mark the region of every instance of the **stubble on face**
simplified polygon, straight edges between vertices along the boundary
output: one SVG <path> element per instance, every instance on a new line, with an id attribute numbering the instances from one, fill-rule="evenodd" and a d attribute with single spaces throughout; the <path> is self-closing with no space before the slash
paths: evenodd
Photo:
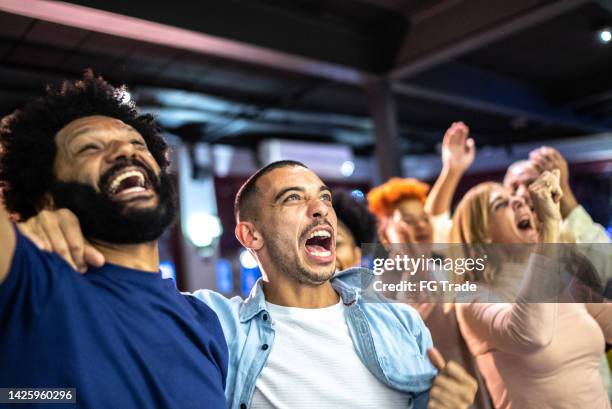
<path id="1" fill-rule="evenodd" d="M 315 286 L 323 284 L 331 279 L 335 272 L 335 263 L 331 262 L 328 269 L 323 268 L 315 269 L 310 267 L 300 255 L 302 248 L 302 242 L 306 233 L 318 225 L 331 226 L 335 232 L 335 213 L 330 217 L 322 217 L 312 221 L 301 228 L 300 227 L 308 216 L 299 205 L 295 207 L 282 209 L 282 205 L 273 203 L 272 197 L 280 190 L 278 186 L 305 184 L 303 186 L 316 185 L 317 190 L 323 183 L 314 173 L 307 169 L 299 167 L 276 169 L 265 176 L 258 182 L 263 201 L 259 219 L 260 229 L 270 259 L 274 266 L 275 270 L 301 284 Z"/>

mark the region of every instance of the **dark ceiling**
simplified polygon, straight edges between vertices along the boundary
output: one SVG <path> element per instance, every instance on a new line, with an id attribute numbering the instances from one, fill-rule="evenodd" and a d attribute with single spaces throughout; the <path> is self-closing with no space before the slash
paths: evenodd
<path id="1" fill-rule="evenodd" d="M 230 55 L 221 47 L 208 49 L 198 44 L 173 44 L 163 39 L 146 41 L 137 35 L 117 33 L 121 27 L 94 27 L 77 20 L 66 23 L 62 16 L 37 11 L 34 6 L 52 2 L 22 0 L 13 8 L 0 4 L 0 112 L 4 115 L 41 93 L 47 83 L 76 77 L 89 66 L 113 82 L 127 84 L 140 106 L 159 115 L 168 129 L 187 139 L 251 146 L 267 136 L 350 143 L 357 153 L 367 153 L 374 145 L 367 88 L 377 83 L 393 92 L 403 153 L 433 152 L 445 128 L 453 121 L 462 120 L 469 124 L 479 145 L 509 145 L 515 142 L 556 139 L 612 130 L 612 45 L 597 42 L 595 30 L 612 23 L 612 6 L 609 1 L 476 0 L 409 1 L 391 0 L 224 0 L 156 2 L 94 1 L 71 1 L 75 4 L 202 34 L 202 44 L 210 38 L 227 40 L 242 47 Z M 92 11 L 75 5 L 75 13 Z M 176 91 L 182 91 L 184 99 L 176 99 Z M 198 99 L 202 94 L 214 98 Z"/>

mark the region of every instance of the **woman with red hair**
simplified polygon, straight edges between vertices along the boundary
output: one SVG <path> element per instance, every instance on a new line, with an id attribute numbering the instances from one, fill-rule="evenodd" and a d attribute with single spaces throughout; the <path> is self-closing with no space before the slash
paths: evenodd
<path id="1" fill-rule="evenodd" d="M 394 257 L 394 252 L 412 252 L 411 256 L 432 256 L 432 243 L 447 243 L 450 226 L 449 209 L 454 192 L 462 176 L 475 158 L 475 142 L 469 138 L 469 128 L 461 122 L 452 124 L 445 133 L 442 145 L 442 156 L 443 168 L 431 191 L 428 184 L 413 178 L 393 178 L 368 192 L 369 210 L 377 217 L 379 228 L 379 239 L 391 253 L 390 258 Z M 410 303 L 420 314 L 431 333 L 434 344 L 442 354 L 463 366 L 470 375 L 477 379 L 479 386 L 473 408 L 490 409 L 491 405 L 486 389 L 473 358 L 468 350 L 459 330 L 453 304 L 420 299 L 411 299 Z M 385 294 L 392 298 L 405 300 L 404 294 Z M 435 279 L 435 277 L 418 277 L 420 271 L 414 278 Z M 386 274 L 383 280 L 389 280 L 392 274 Z M 396 282 L 399 278 L 396 274 L 390 281 Z M 392 244 L 403 244 L 399 248 Z"/>

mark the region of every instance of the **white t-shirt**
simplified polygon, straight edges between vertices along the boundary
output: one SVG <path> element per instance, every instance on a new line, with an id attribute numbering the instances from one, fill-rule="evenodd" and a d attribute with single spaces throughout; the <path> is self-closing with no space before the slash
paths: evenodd
<path id="1" fill-rule="evenodd" d="M 267 303 L 267 307 L 272 319 L 272 326 L 275 331 L 275 337 L 269 357 L 256 382 L 251 408 L 255 409 L 270 408 L 288 409 L 337 408 L 400 408 L 408 406 L 409 396 L 386 386 L 375 377 L 360 360 L 351 339 L 345 317 L 346 306 L 341 301 L 334 306 L 317 309 L 309 309 L 285 307 Z"/>

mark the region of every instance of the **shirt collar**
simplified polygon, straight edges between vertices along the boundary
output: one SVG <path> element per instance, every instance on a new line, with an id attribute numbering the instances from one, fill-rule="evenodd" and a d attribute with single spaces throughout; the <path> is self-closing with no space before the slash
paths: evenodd
<path id="1" fill-rule="evenodd" d="M 349 269 L 338 272 L 332 277 L 331 282 L 333 287 L 340 295 L 345 305 L 351 305 L 357 301 L 362 290 L 369 287 L 375 277 L 371 271 L 365 268 L 349 268 Z M 239 312 L 239 318 L 242 323 L 246 322 L 258 315 L 263 311 L 267 311 L 265 296 L 263 291 L 262 278 L 259 278 L 253 287 L 248 297 L 242 302 Z"/>

